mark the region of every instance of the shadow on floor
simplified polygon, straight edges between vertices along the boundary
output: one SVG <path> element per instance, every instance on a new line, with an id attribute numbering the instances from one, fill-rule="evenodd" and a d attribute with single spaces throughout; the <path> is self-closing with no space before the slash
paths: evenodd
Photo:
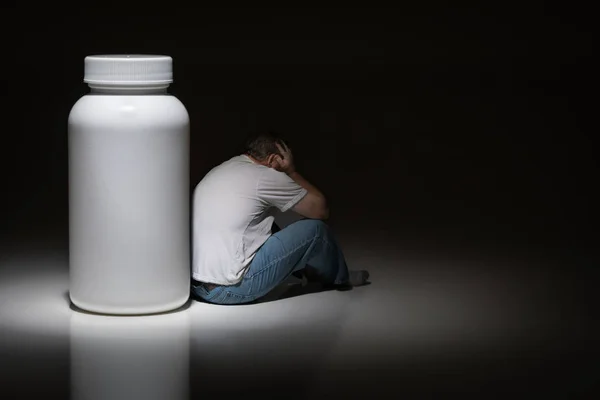
<path id="1" fill-rule="evenodd" d="M 252 303 L 257 304 L 270 302 L 304 295 L 316 293 L 333 290 L 333 289 L 324 287 L 322 284 L 310 282 L 303 286 L 301 283 L 286 283 L 284 282 L 265 296 Z"/>
<path id="2" fill-rule="evenodd" d="M 63 294 L 63 297 L 69 306 L 69 308 L 73 311 L 85 314 L 98 315 L 124 316 L 134 316 L 139 315 L 137 314 L 130 314 L 126 315 L 116 314 L 103 314 L 84 310 L 78 307 L 74 304 L 72 302 L 69 295 L 69 291 L 65 291 Z M 148 315 L 159 315 L 175 313 L 183 311 L 189 309 L 193 300 L 191 296 L 182 306 L 174 310 L 159 313 L 147 314 L 139 314 L 141 316 Z"/>
<path id="3" fill-rule="evenodd" d="M 317 282 L 308 282 L 302 285 L 302 281 L 293 277 L 290 277 L 266 295 L 252 302 L 240 304 L 223 304 L 220 306 L 239 306 L 259 304 L 282 300 L 294 297 L 312 294 L 329 291 L 344 291 L 353 290 L 353 287 L 349 286 L 327 286 Z M 203 303 L 212 304 L 196 296 L 192 292 L 191 299 Z M 368 286 L 372 282 L 366 282 L 363 286 Z"/>
<path id="4" fill-rule="evenodd" d="M 277 287 L 265 296 L 252 302 L 243 304 L 247 305 L 267 303 L 299 296 L 335 290 L 351 290 L 352 288 L 343 289 L 337 288 L 327 287 L 320 283 L 316 282 L 309 282 L 303 285 L 299 279 L 291 278 L 282 283 Z M 81 309 L 72 303 L 68 291 L 64 291 L 63 297 L 71 310 L 76 312 L 88 314 L 101 315 L 106 315 Z M 193 292 L 187 302 L 182 306 L 174 310 L 166 312 L 151 314 L 156 315 L 174 313 L 186 310 L 190 307 L 193 301 L 204 302 L 205 301 L 193 295 Z"/>

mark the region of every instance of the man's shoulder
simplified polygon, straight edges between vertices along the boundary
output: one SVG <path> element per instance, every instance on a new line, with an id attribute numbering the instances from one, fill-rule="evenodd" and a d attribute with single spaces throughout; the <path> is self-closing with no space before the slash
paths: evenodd
<path id="1" fill-rule="evenodd" d="M 276 170 L 276 169 L 264 166 L 261 166 L 260 174 L 264 181 L 271 181 L 280 182 L 284 181 L 286 182 L 292 179 L 285 173 L 281 171 Z"/>
<path id="2" fill-rule="evenodd" d="M 234 156 L 211 169 L 200 182 L 204 185 L 239 185 L 247 184 L 251 182 L 255 182 L 259 180 L 264 172 L 266 167 L 252 163 L 253 162 L 248 163 L 242 156 Z"/>
<path id="3" fill-rule="evenodd" d="M 216 167 L 225 170 L 237 174 L 251 175 L 259 177 L 265 170 L 271 169 L 253 162 L 243 155 L 238 155 L 240 156 L 235 156 L 224 162 L 220 166 Z"/>

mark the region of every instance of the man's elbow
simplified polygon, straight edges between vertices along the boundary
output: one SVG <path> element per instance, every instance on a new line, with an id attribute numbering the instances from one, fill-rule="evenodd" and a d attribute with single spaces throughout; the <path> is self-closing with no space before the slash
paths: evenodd
<path id="1" fill-rule="evenodd" d="M 302 216 L 306 218 L 312 219 L 325 220 L 329 218 L 329 208 L 326 199 L 322 196 L 312 195 L 304 199 L 292 209 Z"/>
<path id="2" fill-rule="evenodd" d="M 329 219 L 329 208 L 326 202 L 326 200 L 323 200 L 319 211 L 318 218 L 318 219 L 325 220 Z"/>
<path id="3" fill-rule="evenodd" d="M 329 212 L 328 210 L 324 210 L 322 211 L 316 212 L 313 214 L 311 219 L 321 220 L 325 220 L 329 219 Z"/>

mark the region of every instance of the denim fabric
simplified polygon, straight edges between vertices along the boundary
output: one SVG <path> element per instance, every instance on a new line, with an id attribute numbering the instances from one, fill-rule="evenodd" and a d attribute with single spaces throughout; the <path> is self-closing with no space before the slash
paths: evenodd
<path id="1" fill-rule="evenodd" d="M 293 223 L 281 230 L 277 231 L 260 247 L 252 261 L 241 282 L 233 286 L 219 286 L 209 291 L 202 285 L 192 286 L 192 293 L 205 301 L 216 304 L 240 304 L 252 302 L 264 296 L 280 284 L 296 271 L 300 271 L 308 265 L 318 274 L 321 281 L 326 284 L 345 285 L 348 281 L 348 269 L 342 252 L 330 229 L 322 220 L 303 219 Z"/>

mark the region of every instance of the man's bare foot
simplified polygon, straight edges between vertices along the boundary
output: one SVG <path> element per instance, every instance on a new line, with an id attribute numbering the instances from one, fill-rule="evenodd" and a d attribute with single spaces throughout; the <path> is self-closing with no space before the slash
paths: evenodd
<path id="1" fill-rule="evenodd" d="M 362 286 L 366 284 L 367 284 L 370 275 L 368 271 L 364 270 L 359 270 L 355 271 L 349 271 L 349 284 L 352 286 Z"/>
<path id="2" fill-rule="evenodd" d="M 366 285 L 370 276 L 368 271 L 364 270 L 359 270 L 357 271 L 349 271 L 349 278 L 346 283 L 338 284 L 324 284 L 324 287 L 328 289 L 344 290 L 351 290 L 353 287 Z"/>

